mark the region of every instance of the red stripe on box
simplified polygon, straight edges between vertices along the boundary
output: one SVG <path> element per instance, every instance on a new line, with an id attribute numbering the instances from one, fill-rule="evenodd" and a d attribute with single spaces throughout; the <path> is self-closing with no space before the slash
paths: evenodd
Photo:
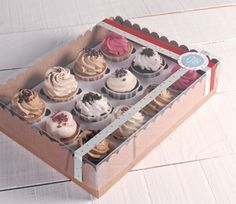
<path id="1" fill-rule="evenodd" d="M 104 19 L 103 22 L 115 27 L 119 29 L 135 36 L 146 41 L 163 48 L 175 53 L 179 55 L 186 53 L 186 51 L 176 47 L 170 44 L 159 40 L 149 35 L 143 33 L 132 28 L 110 19 Z M 210 60 L 208 66 L 211 70 L 211 74 L 210 91 L 211 91 L 214 89 L 215 75 L 217 64 L 213 63 Z"/>

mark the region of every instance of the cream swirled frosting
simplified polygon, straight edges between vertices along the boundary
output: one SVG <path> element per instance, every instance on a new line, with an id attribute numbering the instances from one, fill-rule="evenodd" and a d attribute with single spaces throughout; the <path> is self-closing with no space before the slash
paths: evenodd
<path id="1" fill-rule="evenodd" d="M 145 118 L 143 114 L 140 112 L 136 112 L 138 113 L 134 114 L 132 118 L 131 118 L 122 125 L 116 130 L 112 134 L 115 138 L 123 140 L 127 138 L 133 133 L 140 127 L 141 127 L 144 122 L 145 122 Z M 114 111 L 112 121 L 113 121 L 116 119 L 129 109 L 129 107 L 124 105 L 122 105 L 117 107 L 116 107 Z"/>
<path id="2" fill-rule="evenodd" d="M 86 77 L 95 76 L 102 73 L 106 70 L 107 66 L 106 62 L 103 55 L 100 51 L 94 50 L 96 49 L 84 48 L 79 54 L 75 61 L 74 70 L 77 75 L 82 77 Z"/>
<path id="3" fill-rule="evenodd" d="M 53 137 L 57 138 L 66 144 L 69 144 L 75 141 L 75 139 L 77 136 L 79 132 L 79 127 L 75 120 L 74 120 L 72 115 L 70 112 L 64 111 L 58 111 L 48 118 L 45 123 L 45 129 L 48 134 Z"/>
<path id="4" fill-rule="evenodd" d="M 136 86 L 138 82 L 136 77 L 135 77 L 129 70 L 122 68 L 117 70 L 107 79 L 106 84 L 106 86 L 111 90 L 117 92 L 123 93 L 125 92 L 129 92 L 133 90 Z"/>
<path id="5" fill-rule="evenodd" d="M 15 110 L 25 119 L 30 122 L 35 122 L 41 118 L 44 114 L 46 108 L 45 103 L 39 96 L 37 92 L 33 90 L 27 89 L 22 89 L 17 93 L 15 94 L 11 102 L 11 105 L 13 108 Z"/>
<path id="6" fill-rule="evenodd" d="M 85 93 L 82 97 L 82 99 L 77 101 L 75 107 L 76 109 L 82 117 L 82 119 L 86 119 L 90 120 L 94 119 L 94 121 L 99 120 L 102 118 L 104 118 L 111 112 L 112 108 L 106 97 L 97 92 L 87 92 L 89 93 Z"/>
<path id="7" fill-rule="evenodd" d="M 155 51 L 149 48 L 144 48 L 146 47 L 142 48 L 140 52 L 138 53 L 133 61 L 132 65 L 140 71 L 146 72 L 144 71 L 153 72 L 159 71 L 163 68 L 164 62 L 163 58 Z"/>
<path id="8" fill-rule="evenodd" d="M 167 105 L 169 102 L 173 100 L 176 95 L 171 90 L 167 89 L 165 90 L 164 90 L 152 101 L 146 106 L 143 108 L 143 112 L 144 112 L 148 115 L 154 115 Z M 158 86 L 157 84 L 152 84 L 154 85 L 150 85 L 145 89 L 144 93 L 144 97 L 145 96 Z"/>
<path id="9" fill-rule="evenodd" d="M 76 94 L 78 90 L 78 84 L 74 76 L 74 75 L 71 74 L 69 69 L 61 67 L 52 67 L 46 72 L 43 87 L 44 93 L 51 99 L 57 101 L 62 101 L 67 100 L 73 98 Z"/>

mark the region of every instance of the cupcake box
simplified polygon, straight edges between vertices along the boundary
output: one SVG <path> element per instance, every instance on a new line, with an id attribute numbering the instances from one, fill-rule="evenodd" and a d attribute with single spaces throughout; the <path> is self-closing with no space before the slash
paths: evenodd
<path id="1" fill-rule="evenodd" d="M 164 36 L 160 36 L 155 32 L 151 32 L 146 28 L 142 28 L 137 24 L 133 24 L 127 20 L 123 20 L 120 16 L 115 18 L 105 19 L 97 25 L 63 47 L 58 49 L 39 61 L 25 72 L 10 80 L 6 84 L 0 85 L 0 130 L 21 145 L 95 196 L 99 197 L 103 194 L 138 162 L 154 148 L 202 104 L 215 93 L 218 81 L 219 65 L 218 60 L 208 53 L 202 51 L 192 50 L 185 45 L 180 45 L 175 41 L 170 41 Z M 54 113 L 62 110 L 70 112 L 82 132 L 88 129 L 96 130 L 96 134 L 85 143 L 73 147 L 50 135 L 45 129 L 45 122 Z M 49 99 L 45 94 L 43 88 L 45 74 L 48 69 L 56 66 L 67 67 L 75 78 L 79 85 L 77 93 L 72 99 L 60 102 Z M 85 48 L 101 50 L 104 42 L 108 43 L 105 51 L 110 55 L 105 57 L 107 67 L 105 73 L 96 77 L 85 80 L 74 73 L 74 69 L 78 55 Z M 46 110 L 41 120 L 29 124 L 11 105 L 12 98 L 19 90 L 27 88 L 36 91 L 46 104 Z M 111 113 L 99 120 L 87 121 L 80 117 L 80 113 L 75 104 L 79 101 L 83 101 L 83 95 L 89 92 L 98 93 L 105 97 L 111 106 Z M 160 73 L 150 74 L 144 77 L 139 73 L 132 72 L 132 63 L 144 47 L 153 49 L 164 62 L 165 69 L 161 69 Z M 155 55 L 148 49 L 143 58 L 145 66 L 155 67 L 155 58 L 148 59 Z M 91 159 L 91 155 L 95 155 L 104 150 L 104 146 L 99 146 L 104 139 L 109 141 L 107 148 L 110 150 L 102 157 Z M 118 77 L 117 84 L 111 83 L 107 84 L 108 77 Z M 126 107 L 120 115 L 115 113 L 118 107 Z M 90 52 L 88 63 L 94 59 Z M 117 92 L 121 87 L 124 87 L 125 92 Z M 104 40 L 107 36 L 116 36 L 113 38 Z M 124 47 L 128 43 L 127 54 Z M 114 133 L 122 135 L 114 137 Z M 119 55 L 120 51 L 121 57 L 112 55 Z M 131 46 L 133 51 L 129 52 Z M 112 31 L 116 35 L 111 35 Z M 126 88 L 130 86 L 132 90 Z M 85 65 L 89 68 L 90 64 Z"/>

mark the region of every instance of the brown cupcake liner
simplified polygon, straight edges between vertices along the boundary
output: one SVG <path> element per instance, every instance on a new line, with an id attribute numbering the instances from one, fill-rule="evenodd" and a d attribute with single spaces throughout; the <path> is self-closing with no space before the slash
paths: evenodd
<path id="1" fill-rule="evenodd" d="M 87 122 L 97 122 L 101 121 L 105 119 L 110 115 L 113 110 L 113 108 L 110 104 L 110 110 L 106 113 L 96 117 L 94 116 L 90 116 L 82 114 L 76 107 L 76 104 L 74 108 L 75 111 L 81 119 Z"/>
<path id="2" fill-rule="evenodd" d="M 81 80 L 86 81 L 95 81 L 100 79 L 103 78 L 106 73 L 108 67 L 106 67 L 103 72 L 100 73 L 94 76 L 83 76 L 76 72 L 75 68 L 73 68 L 73 71 L 76 77 Z"/>
<path id="3" fill-rule="evenodd" d="M 165 60 L 164 61 L 164 65 L 162 65 L 160 69 L 154 72 L 144 72 L 146 71 L 140 72 L 135 68 L 134 63 L 133 61 L 130 67 L 130 71 L 136 75 L 140 77 L 147 78 L 153 78 L 159 75 L 160 75 L 160 74 L 163 70 L 167 68 L 168 65 L 167 64 Z"/>
<path id="4" fill-rule="evenodd" d="M 129 58 L 129 57 L 132 53 L 133 49 L 133 46 L 131 42 L 129 42 L 130 49 L 129 52 L 128 52 L 125 54 L 121 56 L 117 56 L 111 55 L 103 51 L 102 47 L 101 50 L 101 51 L 106 59 L 107 59 L 114 62 L 120 62 L 125 60 Z"/>
<path id="5" fill-rule="evenodd" d="M 111 97 L 115 99 L 123 100 L 131 98 L 135 96 L 140 90 L 141 89 L 142 89 L 141 83 L 137 80 L 137 83 L 134 89 L 129 92 L 123 92 L 125 93 L 117 92 L 116 92 L 107 87 L 106 83 L 102 89 L 102 93 L 103 92 L 107 94 Z"/>
<path id="6" fill-rule="evenodd" d="M 52 101 L 57 102 L 65 102 L 71 100 L 76 96 L 78 91 L 79 91 L 79 85 L 76 90 L 72 93 L 66 96 L 62 97 L 53 97 L 53 98 L 47 94 L 47 92 L 43 87 L 43 91 L 46 97 Z"/>

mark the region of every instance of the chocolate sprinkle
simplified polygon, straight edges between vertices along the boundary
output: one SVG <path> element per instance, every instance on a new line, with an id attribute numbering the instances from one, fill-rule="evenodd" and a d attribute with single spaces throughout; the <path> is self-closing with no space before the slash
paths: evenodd
<path id="1" fill-rule="evenodd" d="M 121 108 L 122 113 L 123 112 L 126 112 L 129 108 L 125 106 Z"/>
<path id="2" fill-rule="evenodd" d="M 103 97 L 102 96 L 96 93 L 90 92 L 85 94 L 84 95 L 82 101 L 83 103 L 87 103 L 86 102 L 90 104 L 92 104 L 95 100 L 99 100 Z"/>
<path id="3" fill-rule="evenodd" d="M 150 48 L 146 48 L 142 50 L 141 55 L 145 55 L 149 57 L 150 57 L 154 55 L 154 51 Z"/>
<path id="4" fill-rule="evenodd" d="M 59 128 L 66 125 L 66 122 L 68 122 L 68 118 L 66 114 L 63 113 L 59 114 L 57 113 L 59 112 L 55 113 L 51 116 L 53 122 L 55 122 L 59 125 L 57 127 Z"/>
<path id="5" fill-rule="evenodd" d="M 90 56 L 93 56 L 98 57 L 99 55 L 103 55 L 102 54 L 100 50 L 97 50 L 89 48 L 85 48 L 83 49 L 86 54 Z"/>
<path id="6" fill-rule="evenodd" d="M 30 96 L 32 96 L 32 94 L 31 90 L 25 89 L 20 89 L 20 92 L 18 98 L 18 102 L 21 103 L 24 101 L 28 103 L 28 102 L 32 100 L 31 98 L 30 100 Z"/>
<path id="7" fill-rule="evenodd" d="M 116 78 L 120 78 L 126 75 L 127 74 L 127 70 L 124 68 L 122 68 L 115 71 L 115 76 Z"/>
<path id="8" fill-rule="evenodd" d="M 58 72 L 62 72 L 62 68 L 61 67 L 57 67 L 56 70 Z"/>

